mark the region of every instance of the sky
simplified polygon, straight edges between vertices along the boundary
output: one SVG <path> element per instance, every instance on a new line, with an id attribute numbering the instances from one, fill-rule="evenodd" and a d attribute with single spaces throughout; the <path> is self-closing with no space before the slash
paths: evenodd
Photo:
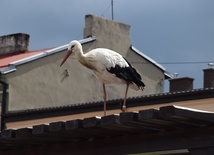
<path id="1" fill-rule="evenodd" d="M 214 0 L 128 0 L 113 0 L 114 20 L 131 25 L 131 39 L 132 45 L 165 67 L 168 72 L 172 73 L 179 73 L 178 77 L 189 77 L 194 78 L 194 89 L 203 88 L 203 69 L 208 68 L 207 64 L 214 61 Z M 91 14 L 111 19 L 111 0 L 39 0 L 35 1 L 23 0 L 0 0 L 0 36 L 20 32 L 30 34 L 30 50 L 35 50 L 64 45 L 74 39 L 83 39 L 84 18 L 86 14 Z M 165 80 L 165 91 L 168 91 L 169 82 Z"/>

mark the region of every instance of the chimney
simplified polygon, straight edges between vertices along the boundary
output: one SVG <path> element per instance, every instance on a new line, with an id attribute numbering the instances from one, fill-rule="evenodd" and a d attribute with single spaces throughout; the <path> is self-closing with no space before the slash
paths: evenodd
<path id="1" fill-rule="evenodd" d="M 182 78 L 177 78 L 171 79 L 169 80 L 170 84 L 169 87 L 170 85 L 169 91 L 172 92 L 183 91 L 192 90 L 193 88 L 193 83 L 194 79 L 189 77 L 184 77 Z"/>
<path id="2" fill-rule="evenodd" d="M 28 51 L 29 41 L 30 36 L 28 34 L 20 33 L 15 33 L 17 34 L 13 34 L 2 36 L 0 36 L 0 55 L 4 54 L 17 53 L 23 53 Z"/>
<path id="3" fill-rule="evenodd" d="M 130 48 L 131 43 L 130 36 L 130 25 L 125 24 L 115 21 L 101 17 L 89 14 L 85 16 L 85 20 L 84 37 L 85 38 L 92 36 L 95 36 L 96 38 L 96 42 L 94 42 L 91 48 L 100 47 L 104 48 L 108 48 L 118 52 L 125 57 L 127 53 L 127 52 Z"/>
<path id="4" fill-rule="evenodd" d="M 214 87 L 214 68 L 208 68 L 210 69 L 206 69 L 202 70 L 204 71 L 204 80 L 203 85 L 204 83 L 204 88 L 209 88 Z"/>

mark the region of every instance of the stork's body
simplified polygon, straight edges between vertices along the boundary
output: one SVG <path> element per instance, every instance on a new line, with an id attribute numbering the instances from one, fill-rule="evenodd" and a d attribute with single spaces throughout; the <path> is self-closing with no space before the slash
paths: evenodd
<path id="1" fill-rule="evenodd" d="M 70 55 L 73 51 L 74 52 L 79 62 L 86 67 L 92 70 L 94 74 L 97 78 L 103 85 L 104 103 L 104 115 L 106 115 L 106 93 L 105 84 L 115 83 L 118 84 L 125 84 L 127 85 L 125 93 L 124 103 L 123 104 L 122 111 L 125 111 L 126 105 L 126 100 L 128 89 L 129 87 L 136 90 L 143 90 L 144 86 L 145 86 L 143 82 L 141 81 L 141 77 L 128 61 L 119 54 L 111 50 L 103 48 L 100 48 L 94 49 L 85 54 L 83 52 L 81 44 L 77 41 L 71 41 L 68 46 L 68 51 L 66 55 L 61 64 L 62 65 Z"/>

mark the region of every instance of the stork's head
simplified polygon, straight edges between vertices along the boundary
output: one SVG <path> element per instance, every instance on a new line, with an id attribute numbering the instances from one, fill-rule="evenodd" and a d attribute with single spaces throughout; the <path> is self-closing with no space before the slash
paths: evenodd
<path id="1" fill-rule="evenodd" d="M 75 51 L 80 50 L 81 46 L 81 45 L 78 41 L 75 40 L 71 41 L 68 45 L 68 50 L 63 60 L 60 65 L 61 67 L 67 59 L 71 54 L 77 52 Z"/>

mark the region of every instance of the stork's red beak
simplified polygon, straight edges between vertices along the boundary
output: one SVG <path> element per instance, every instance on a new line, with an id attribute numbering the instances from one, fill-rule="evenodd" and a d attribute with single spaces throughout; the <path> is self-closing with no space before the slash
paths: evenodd
<path id="1" fill-rule="evenodd" d="M 72 53 L 72 50 L 68 50 L 68 51 L 65 56 L 63 60 L 60 65 L 60 68 L 62 66 L 67 59 Z"/>

